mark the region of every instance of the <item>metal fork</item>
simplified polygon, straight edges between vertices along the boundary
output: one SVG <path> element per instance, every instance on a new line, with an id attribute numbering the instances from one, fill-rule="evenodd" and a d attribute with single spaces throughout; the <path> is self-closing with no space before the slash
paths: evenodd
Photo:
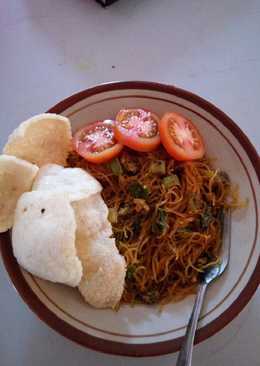
<path id="1" fill-rule="evenodd" d="M 184 341 L 181 348 L 177 361 L 176 366 L 191 366 L 194 340 L 196 330 L 206 290 L 209 284 L 223 274 L 229 263 L 231 240 L 231 210 L 227 210 L 224 220 L 223 225 L 222 238 L 221 261 L 220 263 L 210 267 L 202 273 L 201 279 L 193 308 L 187 327 Z"/>

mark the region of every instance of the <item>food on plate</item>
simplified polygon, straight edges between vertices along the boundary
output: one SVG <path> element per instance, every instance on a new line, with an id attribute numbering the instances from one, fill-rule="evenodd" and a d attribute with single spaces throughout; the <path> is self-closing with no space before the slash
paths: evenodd
<path id="1" fill-rule="evenodd" d="M 46 113 L 37 115 L 21 123 L 13 132 L 9 137 L 8 141 L 3 150 L 4 154 L 13 155 L 19 158 L 26 160 L 39 166 L 49 163 L 54 163 L 62 165 L 65 165 L 68 153 L 71 149 L 71 127 L 70 122 L 67 118 L 60 115 Z"/>
<path id="2" fill-rule="evenodd" d="M 223 222 L 225 209 L 239 207 L 238 196 L 226 173 L 214 168 L 210 160 L 204 156 L 205 150 L 203 139 L 193 123 L 177 113 L 166 113 L 159 122 L 159 127 L 162 145 L 152 152 L 138 152 L 134 144 L 129 149 L 129 144 L 122 140 L 119 141 L 126 146 L 118 156 L 107 164 L 93 164 L 79 156 L 76 152 L 70 153 L 67 161 L 69 166 L 83 168 L 98 180 L 103 186 L 102 196 L 109 209 L 109 218 L 118 250 L 125 258 L 127 265 L 124 291 L 121 302 L 128 303 L 162 304 L 181 299 L 194 291 L 199 281 L 199 275 L 209 266 L 219 261 Z M 117 114 L 116 121 L 120 120 Z"/>
<path id="3" fill-rule="evenodd" d="M 74 212 L 66 194 L 44 191 L 34 191 L 25 193 L 19 199 L 16 207 L 12 235 L 12 242 L 14 254 L 20 264 L 28 271 L 37 276 L 50 281 L 66 284 L 74 287 L 78 285 L 82 276 L 82 265 L 77 255 L 75 245 L 76 225 Z"/>
<path id="4" fill-rule="evenodd" d="M 4 232 L 12 227 L 14 213 L 17 201 L 20 195 L 25 192 L 30 190 L 34 179 L 38 171 L 38 167 L 28 162 L 13 156 L 5 155 L 0 155 L 0 232 Z"/>
<path id="5" fill-rule="evenodd" d="M 115 157 L 119 154 L 123 147 L 120 143 L 116 142 L 114 132 L 114 121 L 110 120 L 105 120 L 103 121 L 98 121 L 87 125 L 81 129 L 74 135 L 73 140 L 73 144 L 74 148 L 78 153 L 80 155 L 90 162 L 98 164 L 107 162 Z"/>
<path id="6" fill-rule="evenodd" d="M 183 116 L 179 114 L 174 112 L 165 113 L 160 121 L 159 126 L 160 135 L 162 143 L 169 154 L 170 155 L 177 160 L 181 161 L 185 161 L 190 160 L 199 159 L 203 157 L 205 153 L 205 148 L 203 140 L 197 128 L 192 121 Z"/>
<path id="7" fill-rule="evenodd" d="M 113 213 L 112 227 L 117 246 L 121 254 L 125 257 L 127 264 L 126 282 L 122 301 L 128 303 L 164 303 L 181 298 L 193 292 L 199 280 L 199 273 L 210 265 L 219 260 L 223 214 L 227 206 L 236 204 L 236 202 L 227 202 L 231 192 L 230 182 L 225 173 L 214 169 L 208 160 L 204 159 L 188 162 L 175 162 L 162 147 L 155 152 L 145 154 L 127 150 L 123 151 L 118 160 L 121 166 L 122 171 L 120 175 L 115 174 L 108 165 L 94 165 L 78 158 L 77 166 L 82 166 L 100 181 L 103 187 L 102 195 L 108 207 Z M 75 156 L 72 160 L 75 165 Z"/>
<path id="8" fill-rule="evenodd" d="M 44 279 L 77 287 L 86 301 L 96 308 L 116 308 L 120 302 L 129 303 L 161 304 L 180 299 L 194 291 L 199 281 L 200 272 L 219 260 L 224 212 L 226 208 L 239 206 L 238 196 L 226 173 L 214 168 L 209 158 L 205 157 L 205 144 L 195 124 L 183 116 L 174 112 L 165 113 L 161 119 L 153 113 L 142 109 L 121 109 L 115 119 L 95 122 L 80 129 L 72 139 L 69 119 L 51 114 L 38 115 L 21 124 L 9 138 L 4 150 L 8 155 L 0 156 L 0 233 L 13 225 L 12 238 L 14 254 L 21 265 L 31 273 Z M 30 162 L 38 163 L 39 168 Z"/>
<path id="9" fill-rule="evenodd" d="M 159 146 L 160 142 L 160 137 L 158 127 L 159 121 L 159 117 L 153 113 L 150 112 L 143 109 L 123 109 L 118 112 L 116 117 L 115 130 L 115 136 L 118 141 L 122 144 L 137 151 L 144 152 L 149 152 L 155 150 Z"/>
<path id="10" fill-rule="evenodd" d="M 101 184 L 88 173 L 86 171 L 79 168 L 65 168 L 59 165 L 55 164 L 47 164 L 40 168 L 33 185 L 32 189 L 37 190 L 67 193 L 70 201 L 74 201 L 89 197 L 94 194 L 101 192 L 102 188 Z"/>

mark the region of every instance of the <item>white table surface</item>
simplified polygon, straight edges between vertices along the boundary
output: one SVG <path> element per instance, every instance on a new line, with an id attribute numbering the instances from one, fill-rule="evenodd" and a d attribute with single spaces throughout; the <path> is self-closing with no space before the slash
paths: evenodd
<path id="1" fill-rule="evenodd" d="M 211 101 L 231 116 L 249 137 L 259 151 L 260 143 L 260 0 L 195 0 L 121 0 L 105 10 L 92 0 L 1 0 L 0 7 L 0 147 L 2 147 L 9 133 L 23 120 L 34 114 L 42 112 L 64 98 L 91 85 L 112 80 L 149 80 L 170 83 L 190 90 Z M 148 365 L 175 366 L 176 355 L 142 359 L 135 359 L 106 355 L 82 348 L 57 334 L 40 321 L 24 304 L 13 289 L 2 266 L 0 270 L 0 362 L 1 366 L 89 365 L 93 366 Z M 260 365 L 260 289 L 241 314 L 220 332 L 195 348 L 193 366 Z"/>

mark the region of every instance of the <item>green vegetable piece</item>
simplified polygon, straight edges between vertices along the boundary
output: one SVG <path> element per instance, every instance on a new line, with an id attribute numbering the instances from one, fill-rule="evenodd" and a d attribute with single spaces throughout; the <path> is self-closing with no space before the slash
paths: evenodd
<path id="1" fill-rule="evenodd" d="M 127 267 L 126 276 L 126 280 L 131 281 L 134 279 L 134 275 L 136 268 L 134 265 L 129 264 Z"/>
<path id="2" fill-rule="evenodd" d="M 142 185 L 141 184 L 137 182 L 134 182 L 130 184 L 128 188 L 131 195 L 135 198 L 141 198 L 145 199 L 148 198 L 149 194 L 149 190 L 146 186 Z"/>
<path id="3" fill-rule="evenodd" d="M 108 219 L 111 224 L 113 224 L 117 223 L 118 219 L 117 221 L 118 217 L 118 213 L 116 208 L 109 208 Z"/>
<path id="4" fill-rule="evenodd" d="M 152 290 L 148 291 L 145 295 L 142 295 L 143 301 L 148 304 L 153 304 L 157 303 L 159 298 L 159 294 L 158 290 Z"/>
<path id="5" fill-rule="evenodd" d="M 137 215 L 136 217 L 135 215 L 132 226 L 133 238 L 136 238 L 139 234 L 141 230 L 141 224 L 142 220 L 140 216 L 141 215 Z"/>
<path id="6" fill-rule="evenodd" d="M 154 221 L 151 228 L 152 233 L 159 235 L 163 234 L 167 227 L 167 214 L 163 209 L 159 208 L 157 211 Z"/>
<path id="7" fill-rule="evenodd" d="M 120 159 L 116 158 L 112 160 L 108 165 L 111 170 L 112 171 L 114 175 L 119 176 L 123 174 L 123 170 L 119 160 Z"/>
<path id="8" fill-rule="evenodd" d="M 212 177 L 215 173 L 215 171 L 211 170 L 207 171 L 206 170 L 205 174 L 208 178 L 212 178 Z"/>
<path id="9" fill-rule="evenodd" d="M 165 161 L 161 160 L 156 160 L 152 162 L 149 168 L 150 173 L 154 174 L 158 174 L 162 175 L 166 174 L 166 166 Z"/>
<path id="10" fill-rule="evenodd" d="M 173 186 L 180 185 L 180 181 L 178 176 L 174 174 L 175 175 L 171 175 L 163 178 L 162 183 L 167 190 Z"/>
<path id="11" fill-rule="evenodd" d="M 129 236 L 129 232 L 125 230 L 115 230 L 114 228 L 114 236 L 116 240 L 116 243 L 120 245 L 120 243 L 124 242 L 128 240 L 130 235 Z"/>
<path id="12" fill-rule="evenodd" d="M 206 229 L 208 228 L 209 224 L 211 221 L 213 217 L 212 210 L 211 206 L 207 206 L 202 215 L 201 214 L 200 222 L 201 228 L 205 230 Z"/>

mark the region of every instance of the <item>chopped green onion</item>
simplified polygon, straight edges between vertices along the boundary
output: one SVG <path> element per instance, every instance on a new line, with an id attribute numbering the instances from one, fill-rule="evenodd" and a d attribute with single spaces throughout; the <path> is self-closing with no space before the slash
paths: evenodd
<path id="1" fill-rule="evenodd" d="M 109 208 L 108 219 L 111 224 L 113 224 L 117 223 L 118 215 L 117 209 L 115 208 Z"/>
<path id="2" fill-rule="evenodd" d="M 164 178 L 163 177 L 162 183 L 166 189 L 168 189 L 172 187 L 173 186 L 180 185 L 180 181 L 178 176 L 174 174 L 169 176 L 168 176 Z"/>
<path id="3" fill-rule="evenodd" d="M 159 174 L 163 175 L 166 174 L 166 166 L 165 161 L 161 160 L 155 160 L 157 161 L 153 161 L 150 165 L 149 170 L 152 174 Z"/>
<path id="4" fill-rule="evenodd" d="M 141 185 L 141 184 L 137 182 L 134 182 L 130 184 L 128 188 L 131 195 L 135 198 L 141 198 L 145 199 L 147 198 L 149 194 L 149 190 L 145 185 Z"/>
<path id="5" fill-rule="evenodd" d="M 213 215 L 211 206 L 207 206 L 202 215 L 201 214 L 200 223 L 202 229 L 207 229 L 209 225 L 209 224 L 213 218 Z"/>
<path id="6" fill-rule="evenodd" d="M 128 240 L 130 236 L 130 235 L 129 231 L 124 230 L 120 229 L 121 230 L 114 228 L 113 229 L 114 234 L 113 234 L 116 240 L 117 245 L 119 242 L 119 244 Z"/>
<path id="7" fill-rule="evenodd" d="M 139 234 L 141 230 L 141 226 L 142 218 L 141 220 L 140 215 L 137 215 L 136 217 L 135 215 L 132 226 L 133 238 L 136 238 Z"/>
<path id="8" fill-rule="evenodd" d="M 112 160 L 108 165 L 111 170 L 112 171 L 114 175 L 119 176 L 123 174 L 123 170 L 119 160 L 120 159 L 116 158 Z"/>
<path id="9" fill-rule="evenodd" d="M 136 269 L 137 268 L 133 265 L 129 264 L 127 267 L 126 275 L 126 279 L 129 281 L 133 280 L 134 278 L 134 273 Z"/>
<path id="10" fill-rule="evenodd" d="M 167 227 L 167 214 L 163 209 L 159 208 L 155 216 L 151 229 L 152 233 L 159 235 L 163 234 Z"/>
<path id="11" fill-rule="evenodd" d="M 157 303 L 159 298 L 159 294 L 158 290 L 153 289 L 153 290 L 148 291 L 146 294 L 142 295 L 142 298 L 145 303 L 149 304 L 153 304 Z"/>

